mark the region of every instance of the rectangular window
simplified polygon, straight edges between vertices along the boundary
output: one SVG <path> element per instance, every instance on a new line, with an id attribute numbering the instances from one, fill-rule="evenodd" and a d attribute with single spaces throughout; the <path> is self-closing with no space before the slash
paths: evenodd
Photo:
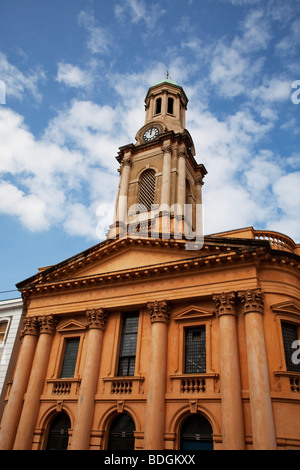
<path id="1" fill-rule="evenodd" d="M 185 333 L 186 333 L 185 338 L 185 373 L 189 374 L 194 373 L 206 373 L 206 333 L 205 326 L 201 326 L 194 328 L 186 328 Z"/>
<path id="2" fill-rule="evenodd" d="M 137 312 L 132 313 L 124 314 L 123 321 L 122 335 L 121 340 L 119 358 L 118 376 L 134 376 L 137 338 L 138 327 L 139 313 Z"/>
<path id="3" fill-rule="evenodd" d="M 300 363 L 297 364 L 298 360 L 297 350 L 299 350 L 299 343 L 297 342 L 298 338 L 298 331 L 297 325 L 290 323 L 286 322 L 282 322 L 281 327 L 282 325 L 282 331 L 284 348 L 286 364 L 287 371 L 291 371 L 300 372 Z"/>
<path id="4" fill-rule="evenodd" d="M 60 376 L 60 378 L 73 378 L 75 370 L 78 352 L 80 338 L 76 337 L 78 338 L 70 338 L 66 339 L 65 349 L 63 362 L 61 371 Z"/>

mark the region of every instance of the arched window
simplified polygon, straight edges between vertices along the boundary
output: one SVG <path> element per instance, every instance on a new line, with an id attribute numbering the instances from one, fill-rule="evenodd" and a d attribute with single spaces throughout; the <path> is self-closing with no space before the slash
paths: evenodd
<path id="1" fill-rule="evenodd" d="M 156 103 L 155 114 L 160 114 L 161 112 L 161 105 L 162 101 L 161 98 L 157 98 Z"/>
<path id="2" fill-rule="evenodd" d="M 134 436 L 135 426 L 134 422 L 130 416 L 126 413 L 122 413 L 117 416 L 112 422 L 110 427 L 108 445 L 108 450 L 134 450 Z"/>
<path id="3" fill-rule="evenodd" d="M 68 431 L 71 426 L 70 419 L 66 413 L 61 413 L 56 415 L 52 421 L 50 427 L 46 450 L 67 450 L 69 437 Z"/>
<path id="4" fill-rule="evenodd" d="M 185 450 L 213 450 L 212 428 L 209 422 L 203 415 L 199 414 L 193 414 L 186 418 L 182 425 L 181 432 L 181 444 L 180 449 Z"/>
<path id="5" fill-rule="evenodd" d="M 140 185 L 138 199 L 138 204 L 140 207 L 141 212 L 145 206 L 148 211 L 151 210 L 151 205 L 154 204 L 155 189 L 156 179 L 155 174 L 155 170 L 150 169 L 143 172 L 140 179 Z"/>
<path id="6" fill-rule="evenodd" d="M 168 106 L 167 110 L 168 114 L 173 114 L 174 112 L 174 99 L 172 98 L 168 98 Z"/>

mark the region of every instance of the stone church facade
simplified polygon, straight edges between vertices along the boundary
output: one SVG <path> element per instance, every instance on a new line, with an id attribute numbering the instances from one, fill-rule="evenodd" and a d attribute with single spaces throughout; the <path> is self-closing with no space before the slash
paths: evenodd
<path id="1" fill-rule="evenodd" d="M 201 233 L 201 209 L 203 180 L 207 172 L 204 166 L 196 162 L 193 140 L 184 124 L 188 100 L 183 89 L 167 78 L 150 88 L 145 99 L 145 125 L 137 132 L 136 143 L 120 147 L 117 159 L 120 165 L 120 181 L 114 216 L 106 240 L 58 264 L 42 269 L 35 275 L 17 285 L 22 294 L 26 311 L 19 355 L 13 379 L 8 388 L 0 433 L 0 449 L 69 449 L 73 450 L 104 449 L 167 450 L 190 449 L 300 449 L 300 247 L 285 235 L 248 228 L 206 236 Z"/>

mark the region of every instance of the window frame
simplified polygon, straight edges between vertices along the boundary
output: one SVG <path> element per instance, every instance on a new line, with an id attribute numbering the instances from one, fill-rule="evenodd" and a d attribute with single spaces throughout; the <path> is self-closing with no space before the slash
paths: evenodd
<path id="1" fill-rule="evenodd" d="M 0 317 L 0 324 L 2 323 L 6 323 L 6 327 L 4 332 L 3 335 L 3 340 L 0 344 L 0 349 L 2 349 L 5 347 L 9 331 L 11 322 L 11 317 Z"/>
<path id="2" fill-rule="evenodd" d="M 174 315 L 174 319 L 177 324 L 177 347 L 178 353 L 176 371 L 176 375 L 179 376 L 204 375 L 215 374 L 218 365 L 215 361 L 213 364 L 212 347 L 212 323 L 215 315 L 214 311 L 207 310 L 194 306 L 190 306 L 183 312 Z M 206 372 L 197 374 L 189 373 L 185 374 L 185 329 L 190 328 L 198 328 L 202 326 L 205 326 L 206 348 Z"/>
<path id="3" fill-rule="evenodd" d="M 202 374 L 206 374 L 207 372 L 207 352 L 206 325 L 202 324 L 201 325 L 185 326 L 184 329 L 184 357 L 183 370 L 183 374 L 188 375 Z M 187 370 L 187 332 L 189 331 L 196 330 L 200 330 L 201 328 L 204 332 L 205 342 L 205 370 L 200 372 L 195 372 L 193 371 L 189 372 L 185 371 Z"/>
<path id="4" fill-rule="evenodd" d="M 140 310 L 133 310 L 131 311 L 123 312 L 120 314 L 119 333 L 119 337 L 117 353 L 115 368 L 115 372 L 114 376 L 119 378 L 132 377 L 136 377 L 136 372 L 138 368 L 137 359 L 138 359 L 139 333 L 141 319 Z M 122 358 L 129 357 L 131 358 L 134 357 L 134 368 L 133 375 L 120 375 L 119 372 L 121 356 L 121 350 L 123 337 L 124 319 L 126 316 L 132 314 L 136 314 L 137 318 L 136 344 L 135 345 L 135 356 L 122 356 Z"/>
<path id="5" fill-rule="evenodd" d="M 283 358 L 285 369 L 285 371 L 291 374 L 297 373 L 300 374 L 300 364 L 299 366 L 299 370 L 296 370 L 288 369 L 286 357 L 285 343 L 283 333 L 283 328 L 282 330 L 283 323 L 295 326 L 296 328 L 297 338 L 299 342 L 300 338 L 300 323 L 296 321 L 294 321 L 290 319 L 284 318 L 280 318 L 281 341 L 281 343 L 283 354 Z M 294 351 L 298 351 L 296 350 L 299 349 L 299 344 L 297 347 Z"/>
<path id="6" fill-rule="evenodd" d="M 56 380 L 62 380 L 60 381 L 67 380 L 77 379 L 80 377 L 80 373 L 81 359 L 83 347 L 83 341 L 85 334 L 84 332 L 79 330 L 77 332 L 76 330 L 71 332 L 62 332 L 59 340 L 59 344 L 57 350 L 57 358 L 54 371 L 54 377 L 56 377 Z M 67 378 L 61 377 L 61 373 L 66 347 L 66 341 L 73 338 L 79 338 L 79 343 L 75 368 L 73 378 Z"/>
<path id="7" fill-rule="evenodd" d="M 67 379 L 72 379 L 76 377 L 75 373 L 76 373 L 78 361 L 79 352 L 80 344 L 81 340 L 80 335 L 71 335 L 73 336 L 68 336 L 64 337 L 63 346 L 61 356 L 58 378 L 62 380 Z M 68 341 L 73 340 L 78 338 L 78 345 L 76 359 L 75 363 L 74 368 L 73 376 L 62 376 L 62 371 L 64 363 L 66 356 L 67 345 Z"/>

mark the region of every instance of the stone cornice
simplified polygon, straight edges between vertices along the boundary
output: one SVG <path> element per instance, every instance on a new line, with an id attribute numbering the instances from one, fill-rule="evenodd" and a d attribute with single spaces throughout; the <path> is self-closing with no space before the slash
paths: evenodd
<path id="1" fill-rule="evenodd" d="M 26 296 L 48 294 L 73 289 L 89 288 L 106 284 L 126 281 L 130 282 L 165 274 L 169 275 L 184 274 L 201 269 L 215 269 L 230 266 L 234 263 L 241 264 L 268 263 L 276 267 L 300 270 L 300 257 L 286 252 L 271 250 L 266 242 L 254 240 L 238 240 L 240 247 L 236 241 L 228 238 L 219 240 L 214 237 L 205 239 L 204 247 L 197 252 L 201 256 L 128 269 L 85 276 L 76 276 L 76 271 L 86 267 L 96 261 L 100 262 L 102 258 L 107 259 L 108 254 L 114 254 L 122 248 L 135 247 L 161 247 L 185 250 L 185 240 L 142 239 L 127 239 L 105 242 L 99 245 L 98 250 L 85 252 L 65 262 L 55 266 L 51 269 L 41 272 L 17 286 Z"/>

